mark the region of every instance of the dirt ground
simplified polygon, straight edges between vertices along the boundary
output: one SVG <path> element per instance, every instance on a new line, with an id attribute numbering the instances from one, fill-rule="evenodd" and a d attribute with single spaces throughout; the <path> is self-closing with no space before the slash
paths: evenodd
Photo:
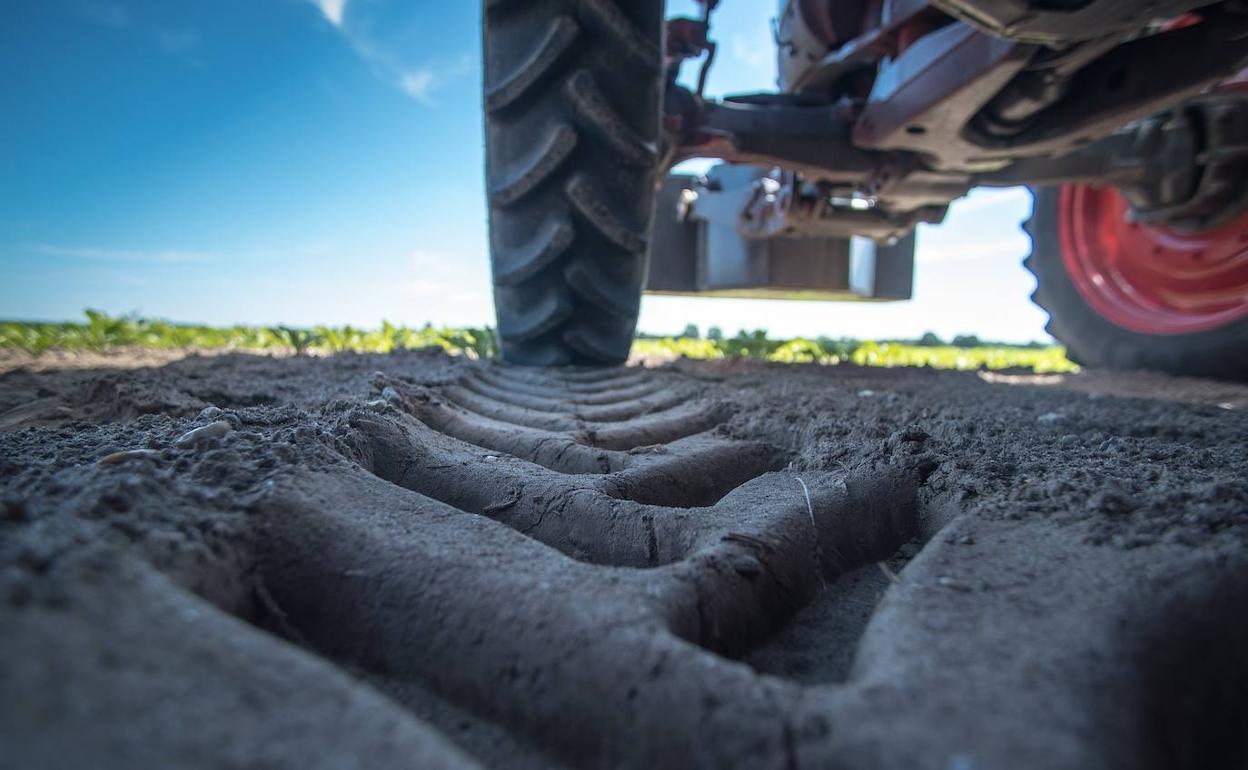
<path id="1" fill-rule="evenodd" d="M 130 354 L 0 362 L 0 768 L 776 767 L 913 768 L 1244 768 L 1248 748 L 1248 387 L 1140 373 L 1047 376 L 709 362 L 548 373 L 414 352 L 317 358 Z"/>

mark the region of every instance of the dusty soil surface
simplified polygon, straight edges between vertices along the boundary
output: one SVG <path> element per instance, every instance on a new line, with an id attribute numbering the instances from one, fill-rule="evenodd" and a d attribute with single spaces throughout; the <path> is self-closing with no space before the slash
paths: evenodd
<path id="1" fill-rule="evenodd" d="M 1248 387 L 1147 375 L 1092 373 L 1064 377 L 723 363 L 545 373 L 423 353 L 314 359 L 227 355 L 155 363 L 70 360 L 36 369 L 13 363 L 0 378 L 0 760 L 2 768 L 608 767 L 1085 768 L 1242 768 L 1248 759 Z"/>

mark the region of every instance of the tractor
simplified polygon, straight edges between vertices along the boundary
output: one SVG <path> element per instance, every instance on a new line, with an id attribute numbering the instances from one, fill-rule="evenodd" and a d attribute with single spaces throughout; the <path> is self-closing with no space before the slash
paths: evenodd
<path id="1" fill-rule="evenodd" d="M 1051 316 L 1047 329 L 1079 364 L 1234 379 L 1248 378 L 1248 40 L 1248 3 L 1236 0 L 781 0 L 774 21 L 778 90 L 709 99 L 703 92 L 716 49 L 711 30 L 718 0 L 701 0 L 697 17 L 665 19 L 661 0 L 486 0 L 484 10 L 484 101 L 492 274 L 501 352 L 505 361 L 531 366 L 620 364 L 628 357 L 643 293 L 816 300 L 906 300 L 912 293 L 916 225 L 941 223 L 951 203 L 976 187 L 1029 186 L 1035 210 L 1025 225 L 1033 246 L 1024 264 L 1037 278 L 1033 300 Z M 695 157 L 722 160 L 703 175 L 669 173 L 676 164 Z M 681 68 L 699 63 L 696 84 L 681 85 Z"/>

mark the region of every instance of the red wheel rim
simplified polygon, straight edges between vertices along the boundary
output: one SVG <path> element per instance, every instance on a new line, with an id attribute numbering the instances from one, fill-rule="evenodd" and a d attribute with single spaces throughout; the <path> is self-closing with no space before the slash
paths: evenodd
<path id="1" fill-rule="evenodd" d="M 1128 221 L 1128 203 L 1115 188 L 1081 185 L 1063 185 L 1059 197 L 1058 226 L 1063 263 L 1077 291 L 1095 311 L 1118 326 L 1141 333 L 1159 335 L 1188 334 L 1216 329 L 1248 316 L 1248 212 L 1223 228 L 1202 232 L 1189 232 Z"/>

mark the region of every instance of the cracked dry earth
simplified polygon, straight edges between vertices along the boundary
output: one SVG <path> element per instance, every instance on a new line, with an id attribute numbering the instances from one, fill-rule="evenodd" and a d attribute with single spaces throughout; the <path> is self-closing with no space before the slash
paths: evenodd
<path id="1" fill-rule="evenodd" d="M 1140 374 L 1049 377 L 710 362 L 641 369 L 533 371 L 422 353 L 284 360 L 234 354 L 135 368 L 14 370 L 0 376 L 0 693 L 0 767 L 17 768 L 747 767 L 752 768 L 1242 768 L 1248 760 L 1248 423 L 1248 388 Z"/>

